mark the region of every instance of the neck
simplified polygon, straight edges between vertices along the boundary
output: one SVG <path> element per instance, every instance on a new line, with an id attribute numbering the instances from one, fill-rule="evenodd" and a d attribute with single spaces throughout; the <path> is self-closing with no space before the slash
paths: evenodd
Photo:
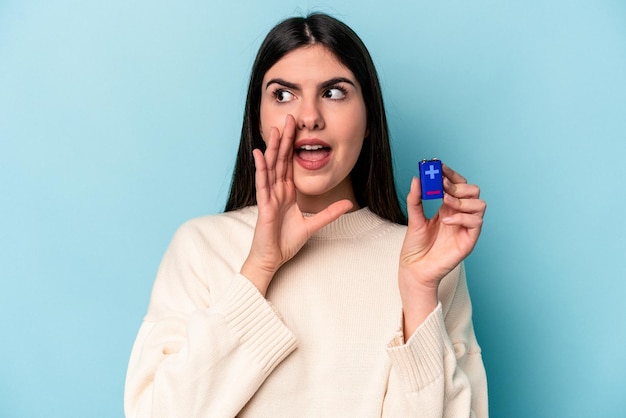
<path id="1" fill-rule="evenodd" d="M 360 207 L 356 200 L 354 193 L 351 191 L 350 195 L 329 192 L 321 196 L 316 196 L 308 195 L 298 192 L 296 198 L 299 209 L 304 213 L 308 213 L 313 214 L 321 212 L 334 203 L 341 200 L 349 200 L 353 206 L 348 212 L 353 212 L 361 208 Z"/>
<path id="2" fill-rule="evenodd" d="M 306 177 L 300 179 L 296 178 L 295 184 L 296 188 L 296 198 L 298 206 L 303 213 L 309 213 L 313 214 L 318 213 L 324 210 L 337 201 L 347 200 L 353 204 L 350 212 L 361 209 L 356 199 L 350 176 L 348 176 L 333 187 L 323 186 L 324 180 L 319 180 L 314 177 Z"/>

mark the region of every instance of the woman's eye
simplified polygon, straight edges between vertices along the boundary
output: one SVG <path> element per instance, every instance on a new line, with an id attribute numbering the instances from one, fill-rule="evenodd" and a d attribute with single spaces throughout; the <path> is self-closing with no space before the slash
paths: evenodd
<path id="1" fill-rule="evenodd" d="M 323 97 L 335 100 L 337 100 L 345 98 L 346 94 L 345 90 L 341 88 L 335 87 L 329 89 L 325 91 Z"/>
<path id="2" fill-rule="evenodd" d="M 288 102 L 292 100 L 293 100 L 294 96 L 293 94 L 286 90 L 284 90 L 280 89 L 273 93 L 277 101 L 281 103 Z"/>

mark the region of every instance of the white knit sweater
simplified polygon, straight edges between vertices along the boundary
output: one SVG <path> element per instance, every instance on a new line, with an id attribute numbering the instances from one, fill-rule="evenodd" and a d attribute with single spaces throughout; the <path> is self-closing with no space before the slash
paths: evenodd
<path id="1" fill-rule="evenodd" d="M 157 276 L 148 311 L 133 347 L 125 387 L 125 410 L 127 417 L 412 417 L 487 417 L 487 386 L 481 355 L 472 327 L 470 303 L 462 264 L 449 274 L 440 285 L 438 306 L 405 345 L 401 332 L 402 314 L 397 278 L 399 254 L 406 228 L 379 218 L 366 208 L 344 215 L 314 235 L 294 258 L 281 268 L 270 285 L 266 300 L 239 271 L 250 249 L 257 213 L 256 206 L 237 211 L 195 219 L 180 227 L 164 257 Z"/>

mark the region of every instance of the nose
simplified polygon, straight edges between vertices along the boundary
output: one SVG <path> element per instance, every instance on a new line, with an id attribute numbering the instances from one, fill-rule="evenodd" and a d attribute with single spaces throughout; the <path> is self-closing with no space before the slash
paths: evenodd
<path id="1" fill-rule="evenodd" d="M 324 128 L 324 119 L 320 107 L 320 103 L 316 99 L 302 100 L 298 110 L 298 114 L 296 120 L 298 129 L 303 130 L 318 130 Z"/>

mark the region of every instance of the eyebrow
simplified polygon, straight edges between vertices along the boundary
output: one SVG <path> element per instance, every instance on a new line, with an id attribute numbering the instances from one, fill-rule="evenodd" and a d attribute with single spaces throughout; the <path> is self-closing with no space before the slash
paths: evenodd
<path id="1" fill-rule="evenodd" d="M 321 89 L 330 87 L 339 83 L 346 83 L 356 87 L 355 83 L 351 80 L 347 78 L 343 77 L 336 77 L 323 82 L 319 85 Z M 280 78 L 275 78 L 268 81 L 265 88 L 266 89 L 272 84 L 278 84 L 291 89 L 298 90 L 300 89 L 300 85 L 290 82 Z"/>

